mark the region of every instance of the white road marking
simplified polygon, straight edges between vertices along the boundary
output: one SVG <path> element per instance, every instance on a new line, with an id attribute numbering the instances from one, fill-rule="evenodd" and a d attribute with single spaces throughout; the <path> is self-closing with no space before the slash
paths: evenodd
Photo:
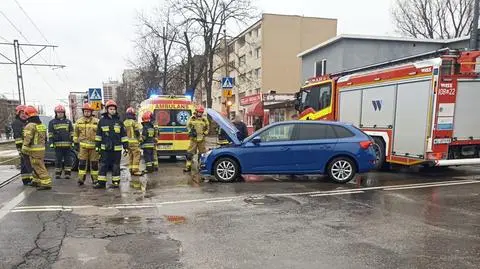
<path id="1" fill-rule="evenodd" d="M 0 211 L 0 219 L 9 212 L 27 212 L 50 211 L 71 211 L 74 209 L 87 208 L 112 209 L 125 209 L 148 208 L 152 208 L 161 207 L 165 205 L 170 205 L 194 203 L 217 203 L 230 202 L 251 197 L 246 195 L 225 197 L 209 198 L 185 200 L 169 201 L 154 203 L 142 203 L 116 204 L 101 206 L 88 205 L 76 206 L 51 205 L 37 206 L 28 206 L 14 207 L 19 203 L 34 189 L 28 189 L 23 192 L 13 199 L 5 206 Z M 474 180 L 456 180 L 454 181 L 449 181 L 426 183 L 408 184 L 393 186 L 383 186 L 359 188 L 341 189 L 326 191 L 298 192 L 296 193 L 282 193 L 262 194 L 261 197 L 268 196 L 275 197 L 308 195 L 312 197 L 332 196 L 350 194 L 356 194 L 363 193 L 370 190 L 382 190 L 389 191 L 407 189 L 427 188 L 460 185 L 480 183 L 480 181 Z"/>
<path id="2" fill-rule="evenodd" d="M 26 198 L 29 194 L 35 190 L 32 188 L 30 188 L 23 191 L 16 196 L 3 206 L 0 210 L 0 220 L 6 215 L 14 208 Z"/>
<path id="3" fill-rule="evenodd" d="M 329 196 L 341 195 L 352 194 L 364 193 L 365 192 L 361 190 L 357 190 L 357 191 L 344 192 L 328 193 L 316 194 L 310 195 L 310 197 L 314 197 Z"/>

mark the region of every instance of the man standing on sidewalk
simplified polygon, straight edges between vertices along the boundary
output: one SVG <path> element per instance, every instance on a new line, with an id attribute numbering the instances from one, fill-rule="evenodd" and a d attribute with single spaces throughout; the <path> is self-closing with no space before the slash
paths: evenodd
<path id="1" fill-rule="evenodd" d="M 32 174 L 32 169 L 29 157 L 21 152 L 22 147 L 23 143 L 23 130 L 26 124 L 26 116 L 24 111 L 26 106 L 22 105 L 16 106 L 16 114 L 15 119 L 12 124 L 13 133 L 17 150 L 18 150 L 20 156 L 20 160 L 21 178 L 24 185 L 29 185 L 33 179 Z"/>

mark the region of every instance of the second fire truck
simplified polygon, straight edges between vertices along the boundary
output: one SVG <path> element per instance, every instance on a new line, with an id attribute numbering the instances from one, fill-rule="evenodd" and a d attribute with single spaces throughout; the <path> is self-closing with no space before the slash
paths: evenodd
<path id="1" fill-rule="evenodd" d="M 377 155 L 377 168 L 381 168 L 390 163 L 405 165 L 446 166 L 480 164 L 480 51 L 462 51 L 443 49 L 438 51 L 367 67 L 309 79 L 297 95 L 296 109 L 300 112 L 299 119 L 304 120 L 335 120 L 352 123 L 372 137 Z"/>

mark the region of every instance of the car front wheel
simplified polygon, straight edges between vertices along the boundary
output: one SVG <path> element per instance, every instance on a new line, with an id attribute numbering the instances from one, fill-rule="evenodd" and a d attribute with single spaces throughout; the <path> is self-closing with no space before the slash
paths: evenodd
<path id="1" fill-rule="evenodd" d="M 356 169 L 355 164 L 352 160 L 346 157 L 338 157 L 331 161 L 328 166 L 327 171 L 328 169 L 328 175 L 330 179 L 337 183 L 346 183 L 352 180 L 354 177 L 356 173 Z"/>
<path id="2" fill-rule="evenodd" d="M 232 182 L 234 181 L 238 178 L 239 174 L 239 166 L 236 161 L 230 158 L 220 158 L 220 159 L 216 161 L 213 168 L 214 168 L 214 175 L 217 180 L 221 182 Z"/>

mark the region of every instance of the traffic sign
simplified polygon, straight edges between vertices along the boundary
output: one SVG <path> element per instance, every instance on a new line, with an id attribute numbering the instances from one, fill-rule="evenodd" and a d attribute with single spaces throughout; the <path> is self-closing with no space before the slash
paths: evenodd
<path id="1" fill-rule="evenodd" d="M 96 111 L 98 111 L 102 109 L 102 102 L 100 101 L 90 101 L 90 104 L 92 108 Z"/>
<path id="2" fill-rule="evenodd" d="M 233 95 L 233 91 L 230 89 L 224 89 L 223 92 L 223 96 L 226 97 L 232 97 Z"/>
<path id="3" fill-rule="evenodd" d="M 223 90 L 224 89 L 229 89 L 233 88 L 234 82 L 233 83 L 233 78 L 231 77 L 223 77 L 221 82 Z"/>
<path id="4" fill-rule="evenodd" d="M 100 88 L 89 88 L 89 92 L 88 97 L 89 101 L 102 101 L 102 89 Z"/>

